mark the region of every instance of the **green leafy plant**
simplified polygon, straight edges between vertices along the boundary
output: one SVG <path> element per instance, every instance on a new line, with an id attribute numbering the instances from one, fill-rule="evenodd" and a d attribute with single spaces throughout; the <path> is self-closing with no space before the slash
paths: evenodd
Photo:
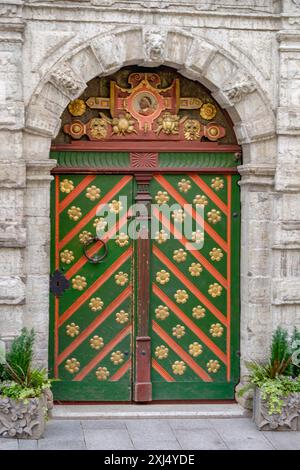
<path id="1" fill-rule="evenodd" d="M 293 379 L 289 377 L 284 376 L 280 376 L 273 379 L 267 379 L 260 387 L 262 399 L 266 401 L 269 414 L 281 414 L 284 402 L 283 399 L 292 393 L 300 393 L 300 382 L 299 378 Z"/>
<path id="2" fill-rule="evenodd" d="M 271 378 L 274 378 L 279 375 L 283 374 L 290 375 L 291 373 L 291 345 L 289 340 L 288 333 L 284 328 L 278 327 L 273 334 L 272 338 L 271 349 L 270 366 L 270 370 Z"/>
<path id="3" fill-rule="evenodd" d="M 300 378 L 299 367 L 292 363 L 292 357 L 295 345 L 300 343 L 300 332 L 295 328 L 291 337 L 289 338 L 288 333 L 285 329 L 278 327 L 273 334 L 270 351 L 270 359 L 265 363 L 251 362 L 245 363 L 250 373 L 249 379 L 249 383 L 244 386 L 237 394 L 241 396 L 250 389 L 256 387 L 260 388 L 262 399 L 266 400 L 269 414 L 277 413 L 281 413 L 283 404 L 283 398 L 287 396 L 291 393 L 300 392 Z"/>
<path id="4" fill-rule="evenodd" d="M 42 369 L 32 368 L 33 350 L 34 341 L 35 337 L 34 330 L 30 330 L 23 328 L 20 335 L 13 341 L 9 352 L 6 357 L 5 363 L 1 364 L 0 373 L 0 396 L 9 397 L 18 400 L 25 400 L 29 398 L 39 397 L 46 388 L 50 388 L 52 380 L 47 379 L 47 369 Z"/>
<path id="5" fill-rule="evenodd" d="M 295 358 L 299 363 L 295 363 L 297 362 L 292 360 L 291 371 L 293 376 L 295 377 L 299 377 L 300 375 L 300 331 L 295 327 L 291 338 L 291 345 L 292 359 L 295 355 Z"/>

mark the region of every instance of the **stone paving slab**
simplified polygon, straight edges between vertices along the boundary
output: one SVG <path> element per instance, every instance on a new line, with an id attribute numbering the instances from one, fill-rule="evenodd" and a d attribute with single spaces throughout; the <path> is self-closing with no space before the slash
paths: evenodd
<path id="1" fill-rule="evenodd" d="M 163 419 L 95 420 L 52 420 L 47 423 L 44 438 L 39 440 L 21 440 L 0 438 L 0 450 L 33 449 L 70 450 L 80 449 L 99 450 L 132 450 L 136 449 L 145 450 L 213 450 L 228 449 L 241 450 L 245 449 L 254 450 L 295 449 L 300 450 L 300 432 L 260 432 L 250 418 L 227 418 L 225 419 Z"/>

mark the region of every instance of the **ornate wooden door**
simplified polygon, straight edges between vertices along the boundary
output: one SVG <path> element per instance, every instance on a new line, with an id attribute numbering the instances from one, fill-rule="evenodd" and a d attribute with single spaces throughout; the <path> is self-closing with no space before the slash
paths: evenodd
<path id="1" fill-rule="evenodd" d="M 130 205 L 132 201 L 133 177 L 128 175 L 85 175 L 66 174 L 55 177 L 53 188 L 53 213 L 55 218 L 52 228 L 51 324 L 50 329 L 51 361 L 50 365 L 54 375 L 60 380 L 54 383 L 54 394 L 56 399 L 65 400 L 103 400 L 126 401 L 131 399 L 132 327 L 132 292 L 133 278 L 132 273 L 133 247 L 130 238 L 123 235 L 122 229 L 127 223 L 127 213 L 121 202 L 122 195 Z M 96 215 L 100 204 L 108 204 L 109 210 L 115 217 L 115 222 L 105 234 L 107 254 L 101 242 L 92 243 L 92 237 L 104 222 Z M 91 243 L 84 254 L 85 241 L 91 239 Z M 92 262 L 103 257 L 99 263 Z"/>
<path id="2" fill-rule="evenodd" d="M 217 173 L 207 174 L 192 173 L 186 174 L 152 174 L 148 172 L 138 175 L 82 175 L 70 174 L 56 175 L 53 187 L 52 257 L 50 342 L 51 346 L 51 369 L 59 381 L 54 383 L 55 398 L 62 400 L 99 401 L 221 399 L 234 398 L 234 387 L 238 380 L 239 302 L 239 200 L 238 175 Z M 152 202 L 152 239 L 132 240 L 128 234 L 129 209 L 132 201 L 147 202 Z M 105 221 L 96 215 L 100 204 L 108 204 L 108 211 L 116 217 L 115 222 L 105 229 L 103 239 L 106 243 L 107 253 L 99 240 L 94 243 L 91 238 Z M 199 206 L 203 209 L 200 219 L 201 230 L 194 226 Z M 183 228 L 184 224 L 193 228 L 189 240 Z M 161 211 L 163 207 L 169 207 L 169 217 Z M 99 263 L 93 263 L 97 257 L 103 257 Z M 84 243 L 89 239 L 92 243 L 86 247 Z"/>
<path id="3" fill-rule="evenodd" d="M 153 217 L 160 221 L 159 231 L 152 243 L 152 293 L 150 302 L 152 355 L 152 400 L 191 399 L 219 399 L 234 398 L 234 388 L 238 380 L 239 296 L 239 191 L 237 183 L 238 175 L 206 174 L 159 175 L 154 176 L 151 187 L 153 202 L 162 205 L 178 204 L 186 212 L 181 212 L 180 208 L 171 212 L 171 221 L 156 208 Z M 189 241 L 180 235 L 181 226 L 189 218 L 195 223 L 197 206 L 201 205 L 204 211 L 201 225 L 205 231 L 199 229 L 192 232 L 192 240 L 200 248 L 189 249 Z"/>

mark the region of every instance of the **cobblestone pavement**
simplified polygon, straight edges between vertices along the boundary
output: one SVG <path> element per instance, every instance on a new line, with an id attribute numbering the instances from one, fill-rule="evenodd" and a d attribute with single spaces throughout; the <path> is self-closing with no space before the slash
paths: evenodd
<path id="1" fill-rule="evenodd" d="M 228 419 L 168 419 L 94 420 L 54 420 L 48 421 L 44 438 L 38 441 L 30 440 L 0 439 L 0 450 L 19 449 L 33 449 L 72 450 L 76 449 L 107 450 L 132 450 L 136 449 L 145 450 L 209 450 L 226 449 L 241 450 L 246 449 L 253 450 L 296 449 L 300 450 L 300 432 L 259 432 L 250 418 L 232 418 Z"/>

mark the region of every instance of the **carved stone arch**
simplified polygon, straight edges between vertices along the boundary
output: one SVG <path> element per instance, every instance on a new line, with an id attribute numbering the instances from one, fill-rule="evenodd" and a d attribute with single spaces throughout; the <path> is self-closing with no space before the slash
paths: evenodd
<path id="1" fill-rule="evenodd" d="M 275 135 L 275 121 L 273 112 L 262 90 L 249 71 L 236 61 L 229 53 L 203 38 L 178 28 L 136 27 L 119 28 L 97 35 L 63 57 L 51 67 L 38 85 L 27 108 L 25 129 L 30 133 L 38 134 L 51 139 L 57 134 L 60 126 L 60 116 L 70 100 L 80 96 L 90 79 L 99 75 L 108 75 L 127 65 L 139 65 L 154 67 L 164 64 L 177 69 L 182 75 L 200 82 L 209 88 L 220 105 L 227 110 L 235 125 L 236 134 L 240 144 L 267 139 Z"/>

